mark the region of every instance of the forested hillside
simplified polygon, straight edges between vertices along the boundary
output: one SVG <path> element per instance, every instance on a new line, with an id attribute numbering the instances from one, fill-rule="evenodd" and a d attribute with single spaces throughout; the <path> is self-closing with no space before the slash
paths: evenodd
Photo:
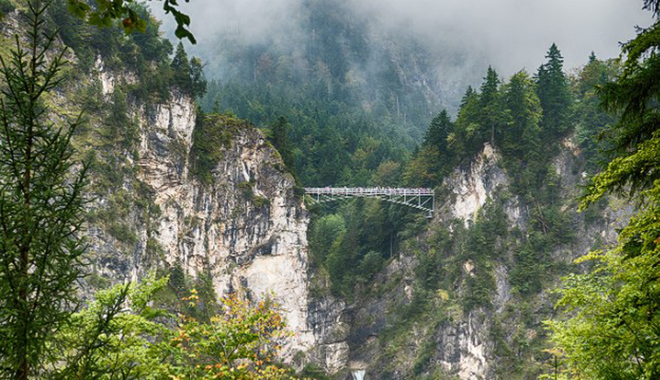
<path id="1" fill-rule="evenodd" d="M 555 317 L 553 289 L 561 276 L 585 269 L 572 263 L 580 255 L 613 242 L 614 229 L 625 221 L 631 211 L 616 200 L 603 201 L 583 213 L 576 212 L 580 189 L 608 158 L 607 145 L 599 142 L 601 135 L 617 121 L 599 108 L 594 86 L 613 80 L 620 73 L 616 60 L 602 61 L 593 56 L 573 77 L 565 74 L 559 49 L 552 44 L 544 62 L 533 76 L 522 70 L 506 80 L 489 68 L 478 91 L 468 87 L 455 121 L 443 110 L 431 122 L 423 142 L 400 172 L 397 182 L 413 187 L 426 186 L 435 188 L 440 205 L 434 218 L 427 222 L 420 214 L 414 222 L 392 213 L 392 207 L 370 201 L 340 207 L 338 212 L 315 219 L 310 234 L 310 249 L 322 258 L 336 292 L 355 300 L 351 309 L 353 328 L 349 335 L 353 363 L 370 363 L 366 371 L 377 378 L 457 376 L 461 378 L 532 378 L 551 373 L 553 356 L 546 351 L 551 348 L 542 320 Z M 369 230 L 386 231 L 387 222 L 373 223 L 379 218 L 396 226 L 396 235 L 374 244 L 379 235 Z M 356 209 L 366 224 L 354 227 Z"/>
<path id="2" fill-rule="evenodd" d="M 105 19 L 72 12 L 72 2 L 2 2 L 0 52 L 0 206 L 2 214 L 0 292 L 0 379 L 60 378 L 64 379 L 225 378 L 291 378 L 295 371 L 280 361 L 294 350 L 311 350 L 309 342 L 324 343 L 306 327 L 307 304 L 305 231 L 308 219 L 299 197 L 294 195 L 295 180 L 285 169 L 282 158 L 261 133 L 248 122 L 224 115 L 198 114 L 195 98 L 204 92 L 205 84 L 199 59 L 189 58 L 180 43 L 176 49 L 160 35 L 159 24 L 141 4 L 129 4 L 125 20 L 121 11 L 108 16 L 106 28 L 96 26 Z M 268 277 L 272 266 L 286 267 L 289 271 Z M 292 337 L 288 329 L 294 329 L 302 334 Z M 128 28 L 133 19 L 140 22 L 135 28 Z"/>
<path id="3" fill-rule="evenodd" d="M 291 30 L 286 41 L 272 39 L 246 43 L 240 31 L 221 33 L 213 45 L 204 49 L 204 55 L 212 57 L 207 66 L 207 73 L 213 79 L 201 104 L 205 110 L 230 111 L 260 126 L 272 125 L 279 117 L 285 117 L 290 124 L 288 132 L 296 171 L 302 183 L 309 185 L 363 185 L 375 183 L 374 174 L 381 164 L 388 165 L 390 161 L 402 162 L 420 140 L 426 125 L 440 104 L 452 104 L 452 98 L 441 92 L 432 54 L 410 37 L 393 35 L 374 35 L 369 28 L 369 21 L 353 14 L 348 4 L 342 1 L 307 1 L 285 22 Z"/>
<path id="4" fill-rule="evenodd" d="M 268 34 L 256 24 L 228 21 L 208 42 L 191 33 L 189 17 L 173 1 L 162 2 L 177 24 L 176 37 L 200 44 L 188 50 L 202 53 L 206 61 L 188 54 L 182 42 L 169 42 L 146 6 L 135 2 L 0 0 L 0 378 L 14 379 L 296 379 L 542 379 L 553 378 L 654 379 L 658 377 L 658 173 L 658 47 L 660 4 L 655 0 L 643 1 L 656 22 L 625 45 L 620 59 L 589 55 L 579 68 L 566 67 L 560 46 L 551 43 L 535 68 L 504 75 L 486 64 L 474 86 L 469 86 L 472 65 L 455 78 L 447 68 L 467 63 L 443 36 L 435 46 L 403 28 L 377 28 L 384 19 L 372 18 L 346 0 L 306 0 L 292 6 Z M 303 187 L 432 188 L 436 207 L 429 214 L 381 199 L 363 198 L 314 203 Z"/>

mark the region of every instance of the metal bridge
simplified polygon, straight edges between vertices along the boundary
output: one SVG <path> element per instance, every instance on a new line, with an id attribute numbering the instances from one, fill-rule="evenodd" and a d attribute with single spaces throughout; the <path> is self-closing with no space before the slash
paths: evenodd
<path id="1" fill-rule="evenodd" d="M 340 188 L 327 187 L 305 188 L 305 190 L 314 202 L 320 203 L 349 198 L 362 197 L 376 198 L 393 203 L 404 205 L 427 212 L 427 217 L 431 217 L 434 210 L 434 204 L 435 202 L 433 189 L 425 188 L 390 188 L 386 187 L 364 188 L 360 187 L 354 188 L 344 187 Z"/>

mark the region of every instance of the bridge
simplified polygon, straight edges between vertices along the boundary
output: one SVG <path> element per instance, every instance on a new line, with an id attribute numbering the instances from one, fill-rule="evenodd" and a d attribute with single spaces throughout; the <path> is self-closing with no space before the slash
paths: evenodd
<path id="1" fill-rule="evenodd" d="M 399 188 L 379 187 L 367 188 L 359 187 L 355 188 L 347 187 L 336 188 L 332 187 L 315 187 L 311 188 L 305 188 L 305 191 L 315 203 L 322 203 L 342 199 L 362 197 L 367 198 L 376 198 L 393 203 L 403 205 L 427 212 L 427 217 L 431 217 L 434 210 L 435 200 L 433 189 L 425 188 Z"/>

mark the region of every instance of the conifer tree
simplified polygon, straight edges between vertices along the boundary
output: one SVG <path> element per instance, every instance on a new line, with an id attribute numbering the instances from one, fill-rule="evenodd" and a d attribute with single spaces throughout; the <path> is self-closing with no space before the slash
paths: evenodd
<path id="1" fill-rule="evenodd" d="M 483 141 L 489 141 L 494 146 L 496 142 L 496 138 L 501 133 L 500 128 L 502 121 L 502 113 L 501 96 L 499 88 L 500 84 L 500 80 L 495 70 L 489 66 L 484 82 L 481 87 L 481 93 L 479 98 L 481 110 L 480 122 Z"/>
<path id="2" fill-rule="evenodd" d="M 480 108 L 479 103 L 479 95 L 474 90 L 469 86 L 461 101 L 461 106 L 457 116 L 455 132 L 448 137 L 448 146 L 459 156 L 471 155 L 476 150 L 481 149 L 482 142 L 478 135 L 479 129 Z"/>
<path id="3" fill-rule="evenodd" d="M 446 152 L 447 146 L 447 139 L 453 128 L 453 126 L 447 111 L 443 109 L 431 122 L 424 139 L 424 144 L 435 146 L 441 153 Z"/>
<path id="4" fill-rule="evenodd" d="M 191 86 L 191 90 L 192 96 L 197 97 L 202 97 L 206 91 L 207 83 L 204 77 L 203 69 L 203 65 L 201 59 L 194 56 L 190 61 Z"/>
<path id="5" fill-rule="evenodd" d="M 473 86 L 468 86 L 467 90 L 466 91 L 461 100 L 460 107 L 461 110 L 466 107 L 468 103 L 476 94 L 476 93 L 472 87 Z"/>
<path id="6" fill-rule="evenodd" d="M 640 30 L 638 36 L 623 46 L 623 54 L 626 58 L 621 75 L 616 80 L 601 87 L 600 93 L 607 109 L 622 116 L 613 128 L 618 156 L 609 163 L 606 169 L 591 180 L 580 206 L 582 209 L 611 193 L 618 193 L 634 200 L 643 206 L 620 233 L 618 245 L 610 251 L 595 251 L 579 260 L 594 262 L 590 272 L 568 277 L 557 305 L 568 311 L 568 318 L 549 322 L 553 341 L 564 358 L 569 371 L 585 378 L 628 379 L 660 379 L 660 312 L 660 288 L 657 283 L 660 278 L 660 187 L 660 92 L 660 42 L 660 21 L 657 1 L 645 1 L 646 7 L 655 12 L 655 23 L 649 28 Z"/>
<path id="7" fill-rule="evenodd" d="M 80 122 L 80 118 L 67 125 L 55 125 L 43 96 L 61 85 L 60 72 L 65 51 L 53 54 L 54 35 L 44 35 L 44 14 L 48 4 L 40 1 L 27 2 L 26 16 L 29 27 L 26 40 L 16 36 L 16 46 L 7 59 L 0 58 L 0 74 L 4 83 L 0 101 L 0 378 L 22 379 L 37 377 L 48 353 L 56 348 L 50 338 L 63 325 L 75 308 L 77 299 L 75 285 L 80 276 L 80 258 L 84 250 L 84 243 L 80 235 L 84 202 L 81 192 L 85 184 L 86 165 L 73 165 L 70 140 Z"/>
<path id="8" fill-rule="evenodd" d="M 203 72 L 203 66 L 201 60 L 195 57 L 189 60 L 183 44 L 179 42 L 174 56 L 170 65 L 172 76 L 172 84 L 178 87 L 184 93 L 193 97 L 201 97 L 206 91 L 207 84 Z"/>
<path id="9" fill-rule="evenodd" d="M 572 101 L 567 79 L 563 71 L 563 58 L 557 46 L 553 42 L 546 56 L 548 60 L 545 64 L 540 67 L 537 74 L 537 92 L 543 112 L 543 118 L 542 122 L 545 135 L 550 136 L 559 136 L 568 130 Z"/>
<path id="10" fill-rule="evenodd" d="M 178 87 L 183 92 L 190 94 L 192 89 L 191 76 L 191 68 L 189 60 L 183 44 L 179 42 L 174 56 L 170 66 L 172 73 L 172 84 Z"/>
<path id="11" fill-rule="evenodd" d="M 505 87 L 504 102 L 507 112 L 507 128 L 503 144 L 503 149 L 519 156 L 525 153 L 533 154 L 537 153 L 540 142 L 539 137 L 540 130 L 539 126 L 541 115 L 541 109 L 539 100 L 534 90 L 534 85 L 530 77 L 524 70 L 513 75 L 510 81 Z"/>
<path id="12" fill-rule="evenodd" d="M 282 157 L 282 159 L 289 170 L 293 172 L 294 170 L 293 154 L 292 153 L 287 134 L 288 134 L 289 123 L 285 117 L 279 117 L 276 122 L 272 125 L 271 130 L 272 134 L 271 141 L 273 145 L 278 151 Z"/>

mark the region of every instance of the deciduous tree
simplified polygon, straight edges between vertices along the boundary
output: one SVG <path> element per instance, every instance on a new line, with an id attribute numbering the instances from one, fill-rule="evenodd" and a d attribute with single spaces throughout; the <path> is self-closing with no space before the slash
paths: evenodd
<path id="1" fill-rule="evenodd" d="M 588 378 L 623 379 L 655 379 L 660 377 L 660 290 L 658 283 L 660 277 L 660 174 L 660 109 L 658 105 L 660 98 L 660 54 L 660 26 L 657 1 L 646 1 L 645 5 L 655 12 L 656 22 L 649 28 L 640 30 L 638 37 L 623 46 L 623 52 L 626 56 L 622 73 L 616 82 L 605 84 L 601 89 L 604 105 L 611 111 L 621 113 L 621 118 L 613 128 L 619 155 L 612 160 L 604 171 L 593 178 L 581 203 L 581 209 L 615 191 L 636 201 L 643 206 L 620 233 L 618 245 L 612 251 L 594 251 L 579 261 L 592 261 L 593 269 L 585 274 L 569 276 L 561 292 L 562 297 L 557 306 L 567 311 L 566 319 L 547 322 L 553 334 L 552 340 L 564 355 L 569 372 Z"/>

